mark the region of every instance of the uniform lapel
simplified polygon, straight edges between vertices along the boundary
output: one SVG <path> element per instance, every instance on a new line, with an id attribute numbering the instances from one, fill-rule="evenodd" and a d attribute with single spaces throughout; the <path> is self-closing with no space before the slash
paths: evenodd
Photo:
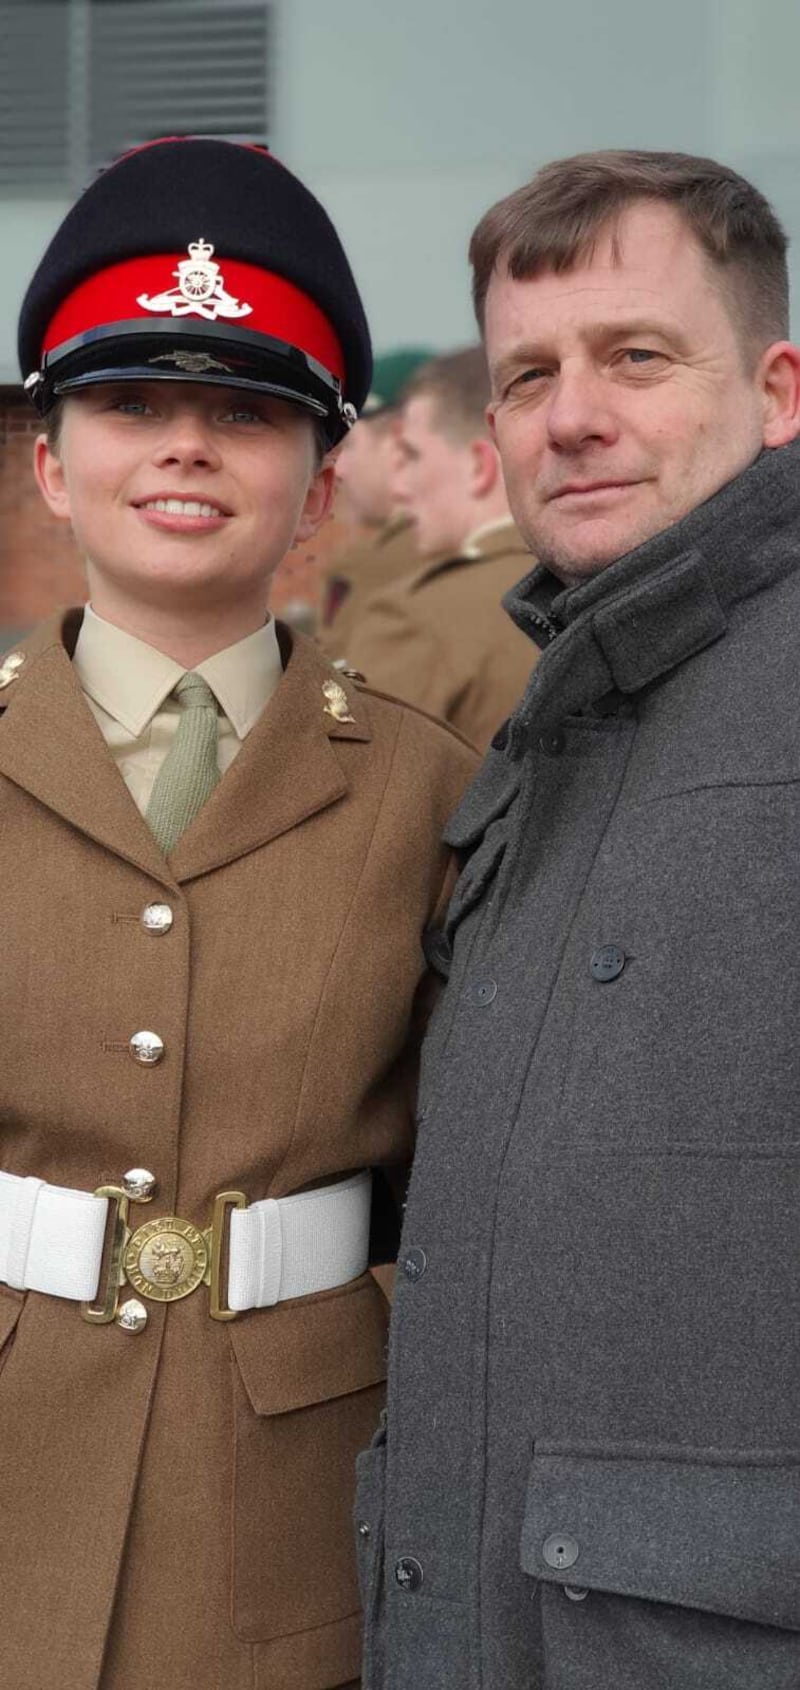
<path id="1" fill-rule="evenodd" d="M 80 613 L 68 613 L 43 625 L 17 647 L 26 659 L 11 683 L 0 692 L 0 772 L 78 830 L 168 886 L 175 886 L 171 871 L 131 797 L 87 705 L 65 644 L 76 639 Z"/>
<path id="2" fill-rule="evenodd" d="M 347 791 L 347 781 L 332 741 L 339 739 L 370 741 L 363 697 L 326 660 L 312 641 L 295 635 L 287 666 L 276 690 L 236 758 L 172 854 L 171 867 L 177 881 L 187 881 L 235 859 L 281 835 L 342 798 Z M 352 722 L 338 721 L 325 711 L 324 683 L 339 682 L 347 701 L 341 712 L 353 716 Z"/>

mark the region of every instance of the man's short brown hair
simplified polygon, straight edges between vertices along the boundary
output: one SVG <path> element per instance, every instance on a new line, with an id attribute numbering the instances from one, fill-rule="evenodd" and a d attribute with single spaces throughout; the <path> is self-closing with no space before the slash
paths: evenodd
<path id="1" fill-rule="evenodd" d="M 400 397 L 402 405 L 414 397 L 429 396 L 432 401 L 436 429 L 453 441 L 466 442 L 487 432 L 485 413 L 490 397 L 489 377 L 485 351 L 482 344 L 466 348 L 428 360 L 418 368 L 404 386 Z"/>
<path id="2" fill-rule="evenodd" d="M 544 271 L 565 272 L 591 256 L 601 231 L 612 225 L 633 202 L 657 201 L 677 208 L 720 277 L 734 323 L 749 355 L 789 334 L 788 279 L 786 261 L 787 237 L 771 206 L 755 187 L 729 168 L 710 159 L 670 152 L 608 150 L 578 155 L 545 165 L 530 182 L 489 209 L 473 232 L 469 255 L 473 270 L 473 299 L 479 324 L 483 330 L 486 295 L 492 275 L 501 264 L 515 280 L 529 279 Z"/>

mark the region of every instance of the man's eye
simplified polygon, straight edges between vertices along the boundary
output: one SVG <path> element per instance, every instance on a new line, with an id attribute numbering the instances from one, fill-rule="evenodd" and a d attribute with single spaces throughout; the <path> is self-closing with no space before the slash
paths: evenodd
<path id="1" fill-rule="evenodd" d="M 656 360 L 662 355 L 653 349 L 635 348 L 627 348 L 622 355 L 634 363 L 641 364 Z"/>
<path id="2" fill-rule="evenodd" d="M 533 387 L 547 376 L 549 372 L 541 366 L 534 366 L 520 372 L 509 381 L 505 390 L 507 395 L 513 394 L 523 388 Z"/>
<path id="3" fill-rule="evenodd" d="M 110 400 L 110 409 L 125 415 L 132 415 L 137 416 L 146 414 L 149 408 L 145 401 L 131 396 L 120 396 Z"/>

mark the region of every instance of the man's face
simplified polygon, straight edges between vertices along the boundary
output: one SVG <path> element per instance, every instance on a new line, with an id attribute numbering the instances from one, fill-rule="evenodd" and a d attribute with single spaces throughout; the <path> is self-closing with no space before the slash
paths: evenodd
<path id="1" fill-rule="evenodd" d="M 301 410 L 272 397 L 179 382 L 100 384 L 65 400 L 60 441 L 55 454 L 41 438 L 37 443 L 36 469 L 41 489 L 54 514 L 69 520 L 86 563 L 91 588 L 166 604 L 231 606 L 242 598 L 267 591 L 272 572 L 295 540 L 311 536 L 331 495 L 332 469 L 317 470 L 312 422 Z"/>
<path id="2" fill-rule="evenodd" d="M 346 520 L 372 527 L 379 527 L 390 519 L 393 506 L 392 487 L 397 455 L 396 420 L 392 414 L 363 418 L 352 428 L 341 444 L 336 460 L 337 512 Z"/>
<path id="3" fill-rule="evenodd" d="M 618 220 L 616 260 L 610 230 L 601 233 L 592 258 L 570 271 L 516 281 L 503 272 L 493 276 L 487 295 L 486 338 L 492 385 L 491 421 L 502 462 L 511 509 L 534 554 L 567 583 L 580 581 L 683 517 L 751 463 L 763 447 L 763 395 L 759 367 L 749 367 L 718 281 L 691 231 L 675 209 L 642 200 Z"/>
<path id="4" fill-rule="evenodd" d="M 448 437 L 438 424 L 434 397 L 423 393 L 410 398 L 403 408 L 398 438 L 399 460 L 394 485 L 396 500 L 406 511 L 413 525 L 416 545 L 421 555 L 427 557 L 457 552 L 466 537 L 473 461 L 469 445 Z"/>

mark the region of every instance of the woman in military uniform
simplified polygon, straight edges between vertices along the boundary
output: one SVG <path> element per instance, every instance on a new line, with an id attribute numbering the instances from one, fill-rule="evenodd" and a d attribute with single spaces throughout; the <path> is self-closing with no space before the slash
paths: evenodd
<path id="1" fill-rule="evenodd" d="M 369 390 L 369 339 L 355 284 L 334 229 L 313 195 L 262 149 L 196 139 L 155 143 L 128 155 L 95 180 L 57 232 L 23 303 L 19 345 L 25 383 L 46 422 L 35 451 L 39 486 L 54 515 L 70 523 L 86 561 L 90 603 L 39 628 L 0 665 L 0 844 L 5 995 L 0 1090 L 0 1681 L 21 1690 L 324 1690 L 357 1678 L 360 1625 L 350 1530 L 353 1461 L 381 1412 L 387 1308 L 369 1264 L 370 1182 L 410 1154 L 415 1051 L 425 989 L 422 938 L 446 903 L 449 873 L 440 831 L 472 770 L 472 755 L 448 729 L 337 674 L 311 643 L 274 624 L 266 611 L 271 573 L 296 538 L 308 539 L 330 506 L 333 449 Z"/>

